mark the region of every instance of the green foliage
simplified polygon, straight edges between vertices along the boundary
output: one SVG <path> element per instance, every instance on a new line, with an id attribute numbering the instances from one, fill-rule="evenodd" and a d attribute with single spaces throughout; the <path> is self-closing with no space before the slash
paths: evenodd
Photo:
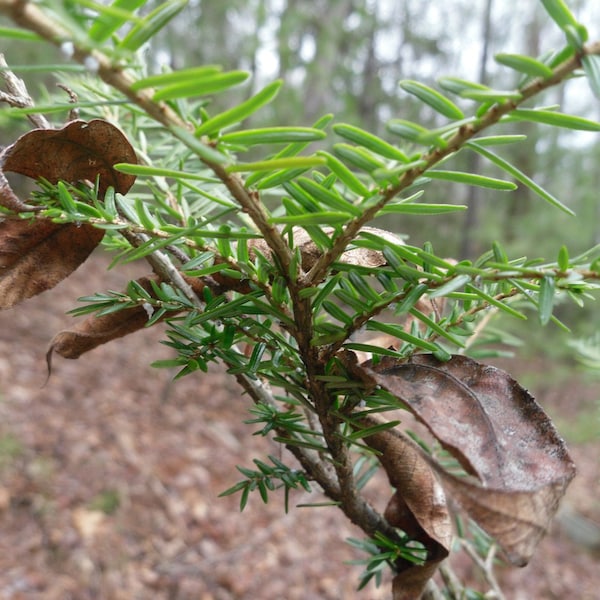
<path id="1" fill-rule="evenodd" d="M 502 53 L 503 54 L 498 54 L 494 57 L 497 62 L 530 76 L 537 77 L 547 78 L 553 75 L 552 69 L 542 62 L 531 57 L 514 54 L 510 54 Z"/>
<path id="2" fill-rule="evenodd" d="M 126 51 L 136 51 L 144 44 L 150 40 L 174 18 L 187 4 L 187 0 L 170 0 L 162 3 L 142 19 L 137 21 L 117 45 L 118 49 Z"/>
<path id="3" fill-rule="evenodd" d="M 600 334 L 596 333 L 596 334 L 587 339 L 581 340 L 573 340 L 569 345 L 576 351 L 576 355 L 579 361 L 586 367 L 594 371 L 600 371 Z"/>
<path id="4" fill-rule="evenodd" d="M 272 465 L 258 459 L 253 461 L 257 468 L 256 470 L 238 466 L 238 470 L 246 478 L 220 494 L 221 497 L 240 492 L 240 510 L 245 509 L 251 492 L 258 491 L 263 503 L 268 503 L 269 492 L 284 488 L 284 505 L 286 514 L 289 509 L 289 490 L 301 488 L 308 492 L 312 491 L 305 475 L 302 471 L 293 470 L 273 456 L 268 456 Z"/>
<path id="5" fill-rule="evenodd" d="M 349 544 L 361 551 L 370 554 L 368 558 L 353 561 L 349 564 L 356 564 L 365 565 L 365 569 L 360 578 L 359 590 L 363 589 L 373 578 L 376 585 L 380 585 L 385 571 L 391 568 L 400 558 L 416 565 L 423 565 L 426 554 L 425 549 L 412 541 L 408 536 L 404 536 L 400 542 L 388 539 L 382 533 L 377 533 L 373 539 L 362 540 L 351 538 L 347 540 Z"/>

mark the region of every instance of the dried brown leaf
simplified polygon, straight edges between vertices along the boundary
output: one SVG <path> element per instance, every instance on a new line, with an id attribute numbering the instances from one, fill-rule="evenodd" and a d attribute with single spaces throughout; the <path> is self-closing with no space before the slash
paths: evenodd
<path id="1" fill-rule="evenodd" d="M 0 223 L 0 309 L 9 308 L 22 301 L 52 288 L 69 275 L 80 266 L 101 241 L 105 231 L 88 225 L 57 224 L 46 221 L 19 221 L 7 220 Z"/>
<path id="2" fill-rule="evenodd" d="M 305 271 L 310 270 L 321 256 L 322 252 L 304 229 L 295 226 L 292 233 L 294 249 L 299 247 L 302 259 L 302 266 Z M 339 261 L 346 264 L 375 268 L 384 266 L 387 262 L 382 253 L 377 250 L 362 248 L 353 248 L 344 252 Z M 389 241 L 394 244 L 403 244 L 402 239 L 387 231 L 371 227 L 365 227 L 360 231 L 366 231 Z M 271 257 L 271 250 L 266 241 L 262 239 L 248 240 L 248 248 L 255 249 L 267 257 Z M 322 229 L 328 234 L 332 234 L 334 229 L 326 227 Z"/>
<path id="3" fill-rule="evenodd" d="M 60 180 L 72 183 L 87 180 L 95 183 L 96 177 L 100 178 L 99 187 L 101 196 L 110 185 L 119 193 L 126 194 L 135 181 L 135 176 L 123 174 L 114 170 L 113 165 L 120 162 L 137 163 L 135 152 L 126 137 L 118 128 L 106 121 L 96 119 L 88 122 L 81 120 L 72 121 L 61 129 L 35 129 L 24 134 L 13 144 L 4 151 L 1 168 L 5 172 L 16 172 L 36 180 L 42 177 L 55 184 Z"/>
<path id="4" fill-rule="evenodd" d="M 434 574 L 439 565 L 449 554 L 452 534 L 451 520 L 443 489 L 431 467 L 416 444 L 398 432 L 386 430 L 364 438 L 367 444 L 379 452 L 378 457 L 388 476 L 390 483 L 396 490 L 388 504 L 384 515 L 389 524 L 402 530 L 414 540 L 421 542 L 427 551 L 425 564 L 417 565 L 405 559 L 397 559 L 395 566 L 397 573 L 393 582 L 393 600 L 415 600 L 420 598 L 429 580 Z"/>
<path id="5" fill-rule="evenodd" d="M 119 173 L 112 168 L 116 162 L 136 162 L 135 152 L 123 134 L 107 121 L 93 120 L 88 123 L 84 121 L 73 121 L 60 130 L 39 129 L 28 132 L 3 151 L 0 166 L 3 171 L 12 171 L 35 179 L 44 178 L 54 184 L 61 180 L 73 183 L 84 180 L 94 181 L 99 177 L 99 191 L 102 196 L 110 185 L 121 193 L 127 193 L 136 177 Z M 104 234 L 102 230 L 89 225 L 59 224 L 38 220 L 6 220 L 0 220 L 0 309 L 10 308 L 19 302 L 51 288 L 68 276 L 85 260 L 100 242 Z M 11 210 L 23 211 L 30 208 L 14 194 L 3 174 L 0 171 L 0 204 Z"/>
<path id="6" fill-rule="evenodd" d="M 423 457 L 437 472 L 447 493 L 452 495 L 478 524 L 497 540 L 511 562 L 520 565 L 526 564 L 547 528 L 568 485 L 575 474 L 575 467 L 549 419 L 534 399 L 505 372 L 462 356 L 454 356 L 449 362 L 442 362 L 429 355 L 417 355 L 408 364 L 386 359 L 374 368 L 368 363 L 362 366 L 367 376 L 400 399 L 462 465 L 466 471 L 478 478 L 458 477 L 449 473 L 431 457 L 423 453 Z"/>
<path id="7" fill-rule="evenodd" d="M 92 315 L 81 321 L 71 329 L 62 331 L 55 335 L 50 344 L 47 354 L 48 367 L 50 372 L 52 354 L 55 352 L 65 358 L 74 359 L 102 344 L 127 335 L 145 327 L 150 317 L 149 308 L 140 305 L 100 316 Z M 151 297 L 156 297 L 152 285 L 152 281 L 159 283 L 160 279 L 157 275 L 151 275 L 135 280 Z M 201 294 L 205 283 L 198 279 L 186 278 L 186 282 L 190 285 L 196 294 Z"/>

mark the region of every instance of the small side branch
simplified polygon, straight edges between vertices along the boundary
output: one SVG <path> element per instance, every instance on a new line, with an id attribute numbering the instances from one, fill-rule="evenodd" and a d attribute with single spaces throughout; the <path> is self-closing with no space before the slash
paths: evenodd
<path id="1" fill-rule="evenodd" d="M 14 74 L 9 68 L 4 56 L 4 54 L 0 53 L 0 75 L 4 81 L 8 92 L 0 91 L 0 101 L 8 104 L 11 106 L 19 108 L 30 108 L 34 106 L 33 101 L 29 94 L 23 81 Z M 49 128 L 51 126 L 42 114 L 29 114 L 28 117 L 35 127 L 43 129 Z"/>

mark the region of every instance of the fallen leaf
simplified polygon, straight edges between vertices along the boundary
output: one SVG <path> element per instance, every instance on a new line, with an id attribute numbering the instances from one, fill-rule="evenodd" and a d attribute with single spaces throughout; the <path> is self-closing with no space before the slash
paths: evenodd
<path id="1" fill-rule="evenodd" d="M 11 493 L 9 488 L 2 486 L 0 489 L 0 514 L 6 510 L 10 507 L 11 497 Z"/>
<path id="2" fill-rule="evenodd" d="M 75 527 L 82 539 L 87 542 L 92 541 L 96 536 L 105 523 L 107 519 L 105 514 L 99 511 L 89 510 L 85 508 L 78 508 L 73 511 L 72 516 Z"/>

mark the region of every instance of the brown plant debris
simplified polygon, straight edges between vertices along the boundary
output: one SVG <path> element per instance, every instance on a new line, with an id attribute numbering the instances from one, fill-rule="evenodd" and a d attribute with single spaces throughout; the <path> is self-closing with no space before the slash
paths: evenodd
<path id="1" fill-rule="evenodd" d="M 513 564 L 524 566 L 530 559 L 539 541 L 546 531 L 562 497 L 575 474 L 575 468 L 563 442 L 558 436 L 550 420 L 531 395 L 506 373 L 463 356 L 454 356 L 445 363 L 430 355 L 416 355 L 408 363 L 386 358 L 374 367 L 369 361 L 361 366 L 363 379 L 380 386 L 396 396 L 425 425 L 440 444 L 464 468 L 464 475 L 452 473 L 435 457 L 425 452 L 403 433 L 397 430 L 384 430 L 364 440 L 381 453 L 380 460 L 396 490 L 388 509 L 397 522 L 420 534 L 416 537 L 427 547 L 431 540 L 438 543 L 431 555 L 435 561 L 447 544 L 444 535 L 436 532 L 445 505 L 444 494 L 458 502 L 468 515 L 495 539 Z M 432 575 L 428 570 L 421 570 L 422 584 Z M 443 493 L 437 492 L 433 481 L 440 482 Z M 397 599 L 415 597 L 398 595 Z"/>
<path id="2" fill-rule="evenodd" d="M 35 129 L 23 135 L 0 154 L 0 204 L 9 211 L 22 212 L 32 209 L 15 195 L 2 172 L 15 172 L 37 180 L 44 178 L 54 184 L 60 181 L 75 183 L 82 181 L 97 181 L 101 198 L 111 185 L 118 193 L 125 194 L 134 183 L 135 177 L 117 172 L 112 166 L 118 162 L 137 162 L 133 148 L 121 131 L 107 121 L 97 119 L 87 122 L 78 120 L 71 122 L 61 129 Z M 52 288 L 69 275 L 86 260 L 103 238 L 104 231 L 87 224 L 61 224 L 48 221 L 4 219 L 0 221 L 0 309 L 9 308 L 26 299 Z"/>

